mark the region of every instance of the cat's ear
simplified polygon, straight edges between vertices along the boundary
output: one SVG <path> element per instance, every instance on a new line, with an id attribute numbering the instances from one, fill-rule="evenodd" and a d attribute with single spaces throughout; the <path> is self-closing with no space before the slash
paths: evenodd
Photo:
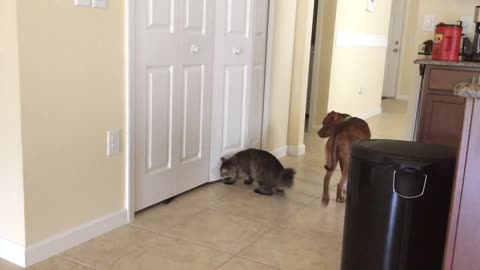
<path id="1" fill-rule="evenodd" d="M 221 157 L 221 161 L 224 162 L 227 160 L 223 157 Z"/>

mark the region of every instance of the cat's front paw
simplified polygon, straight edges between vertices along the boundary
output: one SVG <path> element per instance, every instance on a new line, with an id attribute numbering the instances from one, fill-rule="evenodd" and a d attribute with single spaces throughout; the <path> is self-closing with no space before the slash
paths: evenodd
<path id="1" fill-rule="evenodd" d="M 227 185 L 233 185 L 235 181 L 234 179 L 230 178 L 225 178 L 223 181 L 224 184 Z"/>
<path id="2" fill-rule="evenodd" d="M 254 191 L 254 192 L 262 195 L 269 196 L 273 195 L 273 191 L 262 190 L 261 188 L 256 188 Z"/>

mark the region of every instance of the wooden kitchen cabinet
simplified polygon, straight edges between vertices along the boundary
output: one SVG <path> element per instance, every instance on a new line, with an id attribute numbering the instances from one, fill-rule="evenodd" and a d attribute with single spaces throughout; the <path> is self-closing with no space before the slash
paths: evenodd
<path id="1" fill-rule="evenodd" d="M 463 123 L 462 121 L 464 113 L 465 99 L 461 97 L 432 94 L 426 94 L 424 102 L 424 108 L 422 131 L 419 141 L 424 143 L 435 144 L 445 144 L 457 148 L 460 140 Z"/>
<path id="2" fill-rule="evenodd" d="M 462 137 L 457 162 L 457 168 L 453 189 L 448 232 L 445 251 L 443 270 L 480 270 L 480 100 L 476 100 L 469 98 L 466 102 L 466 106 L 465 115 L 462 132 Z"/>
<path id="3" fill-rule="evenodd" d="M 473 77 L 480 75 L 480 67 L 466 67 L 447 63 L 443 62 L 440 65 L 434 61 L 426 65 L 425 73 L 420 98 L 419 115 L 417 123 L 416 141 L 424 143 L 448 145 L 458 149 L 460 143 L 465 107 L 465 98 L 454 95 L 453 90 L 456 85 L 461 82 L 471 81 Z"/>

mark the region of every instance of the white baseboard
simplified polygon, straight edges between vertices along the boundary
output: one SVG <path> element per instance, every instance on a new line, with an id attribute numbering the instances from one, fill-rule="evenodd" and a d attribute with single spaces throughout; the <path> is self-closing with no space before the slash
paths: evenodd
<path id="1" fill-rule="evenodd" d="M 0 257 L 18 265 L 22 267 L 27 267 L 42 261 L 103 234 L 128 223 L 128 211 L 124 209 L 120 211 L 115 212 L 79 226 L 68 231 L 55 235 L 48 239 L 25 247 L 5 241 L 0 239 Z"/>
<path id="2" fill-rule="evenodd" d="M 287 148 L 287 154 L 293 156 L 300 156 L 304 154 L 305 154 L 306 148 L 305 144 L 300 144 L 302 145 L 289 145 Z"/>
<path id="3" fill-rule="evenodd" d="M 288 147 L 286 145 L 281 147 L 280 147 L 272 151 L 270 151 L 275 157 L 279 159 L 286 156 L 288 151 Z"/>
<path id="4" fill-rule="evenodd" d="M 0 238 L 0 258 L 1 258 L 22 267 L 26 267 L 25 262 L 25 246 L 3 239 Z"/>
<path id="5" fill-rule="evenodd" d="M 399 95 L 395 97 L 396 100 L 407 101 L 409 100 L 409 96 L 407 95 Z"/>
<path id="6" fill-rule="evenodd" d="M 365 120 L 367 119 L 380 114 L 382 113 L 382 108 L 380 107 L 371 111 L 361 114 L 354 116 Z"/>

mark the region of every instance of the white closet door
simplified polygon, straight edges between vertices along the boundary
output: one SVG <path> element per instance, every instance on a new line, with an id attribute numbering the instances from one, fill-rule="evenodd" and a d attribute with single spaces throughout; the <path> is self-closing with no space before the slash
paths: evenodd
<path id="1" fill-rule="evenodd" d="M 212 181 L 219 178 L 220 157 L 232 154 L 249 147 L 260 147 L 262 124 L 266 43 L 268 12 L 268 0 L 218 0 L 216 7 L 215 71 L 212 127 L 211 168 L 210 177 Z"/>
<path id="2" fill-rule="evenodd" d="M 213 56 L 214 0 L 136 0 L 135 5 L 135 167 L 135 209 L 139 210 L 171 197 L 208 181 L 209 169 L 211 102 Z"/>
<path id="3" fill-rule="evenodd" d="M 253 148 L 260 148 L 262 140 L 263 115 L 263 111 L 265 88 L 265 82 L 266 62 L 268 25 L 269 7 L 269 0 L 255 0 L 255 14 L 253 55 L 252 78 L 252 86 L 249 105 L 249 116 L 248 139 L 248 147 Z"/>

